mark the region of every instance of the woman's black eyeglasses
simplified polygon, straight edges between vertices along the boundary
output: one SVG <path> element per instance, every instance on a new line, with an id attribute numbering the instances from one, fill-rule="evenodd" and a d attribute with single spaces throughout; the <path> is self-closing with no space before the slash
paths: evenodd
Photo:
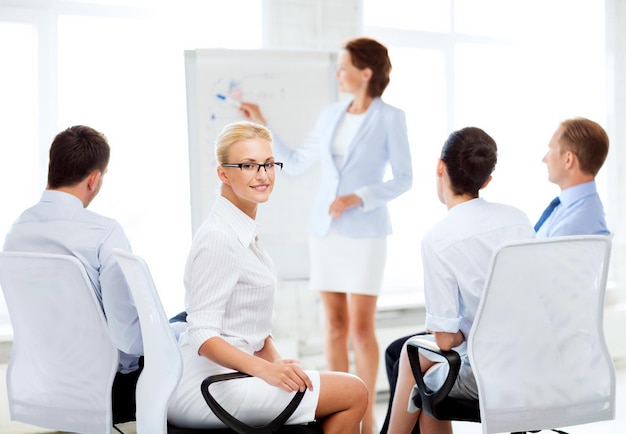
<path id="1" fill-rule="evenodd" d="M 221 164 L 222 167 L 237 167 L 241 170 L 245 172 L 252 173 L 258 173 L 263 166 L 266 172 L 275 170 L 276 166 L 281 171 L 284 163 L 278 162 L 270 162 L 262 164 L 258 163 L 253 163 L 245 162 L 247 163 L 229 164 Z"/>

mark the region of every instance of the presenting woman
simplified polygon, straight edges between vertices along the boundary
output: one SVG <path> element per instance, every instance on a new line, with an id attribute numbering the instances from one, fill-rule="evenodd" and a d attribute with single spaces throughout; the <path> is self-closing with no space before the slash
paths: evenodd
<path id="1" fill-rule="evenodd" d="M 352 345 L 357 373 L 367 385 L 370 395 L 370 404 L 363 421 L 363 433 L 370 434 L 376 432 L 373 407 L 379 359 L 379 350 L 375 332 L 375 316 L 377 297 L 381 290 L 386 259 L 387 237 L 392 231 L 387 203 L 410 189 L 412 182 L 411 157 L 404 112 L 383 102 L 381 96 L 390 80 L 391 64 L 386 47 L 370 38 L 358 38 L 346 42 L 339 55 L 336 75 L 340 92 L 352 96 L 347 100 L 331 104 L 323 109 L 313 130 L 303 144 L 294 150 L 284 145 L 274 131 L 276 156 L 284 162 L 287 173 L 298 174 L 319 160 L 321 175 L 309 225 L 310 241 L 310 288 L 320 292 L 325 312 L 326 330 L 326 353 L 329 370 L 349 372 L 349 339 Z M 241 110 L 248 119 L 262 124 L 266 122 L 257 104 L 243 102 Z M 387 178 L 387 168 L 392 170 Z"/>
<path id="2" fill-rule="evenodd" d="M 227 125 L 216 140 L 217 175 L 221 183 L 221 194 L 216 200 L 209 216 L 194 236 L 185 271 L 187 327 L 178 340 L 184 367 L 181 381 L 170 402 L 168 417 L 176 426 L 195 428 L 223 427 L 222 422 L 210 411 L 202 396 L 199 386 L 205 377 L 225 372 L 240 371 L 253 376 L 217 384 L 212 388 L 223 407 L 244 423 L 255 425 L 267 423 L 283 410 L 297 390 L 306 390 L 302 401 L 287 423 L 304 424 L 314 420 L 320 420 L 325 434 L 358 433 L 360 422 L 367 406 L 367 388 L 358 377 L 346 373 L 306 371 L 301 368 L 297 360 L 282 359 L 271 336 L 271 321 L 274 305 L 276 278 L 272 262 L 258 240 L 255 218 L 258 204 L 268 201 L 274 186 L 275 174 L 283 165 L 274 160 L 271 134 L 265 127 L 249 122 Z"/>

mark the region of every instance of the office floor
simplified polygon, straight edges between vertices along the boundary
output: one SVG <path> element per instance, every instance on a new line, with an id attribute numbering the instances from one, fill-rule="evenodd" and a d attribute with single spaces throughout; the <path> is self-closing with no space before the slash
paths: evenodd
<path id="1" fill-rule="evenodd" d="M 617 366 L 617 412 L 615 420 L 571 427 L 564 429 L 571 434 L 622 434 L 626 432 L 626 362 Z M 58 434 L 47 431 L 38 430 L 35 428 L 20 424 L 15 424 L 12 429 L 5 426 L 1 427 L 0 432 L 4 434 L 18 434 L 35 433 Z M 453 426 L 455 434 L 478 434 L 482 433 L 480 424 L 461 422 L 454 422 Z M 383 394 L 379 394 L 379 398 L 376 407 L 376 414 L 380 425 L 384 419 L 387 407 L 387 397 Z M 125 434 L 136 434 L 134 422 L 117 426 Z M 7 412 L 6 395 L 2 392 L 2 413 Z M 4 379 L 4 369 L 0 369 L 0 374 Z"/>

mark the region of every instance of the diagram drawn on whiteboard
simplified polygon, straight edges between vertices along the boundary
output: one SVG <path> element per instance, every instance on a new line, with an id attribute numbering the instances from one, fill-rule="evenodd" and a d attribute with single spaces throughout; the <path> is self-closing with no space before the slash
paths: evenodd
<path id="1" fill-rule="evenodd" d="M 208 120 L 207 131 L 208 137 L 216 137 L 224 126 L 229 123 L 241 120 L 242 116 L 238 109 L 237 103 L 245 101 L 255 102 L 262 107 L 270 102 L 285 100 L 286 89 L 280 85 L 279 75 L 275 73 L 258 73 L 251 75 L 247 75 L 240 78 L 220 77 L 211 84 L 207 92 L 207 114 L 204 118 Z"/>

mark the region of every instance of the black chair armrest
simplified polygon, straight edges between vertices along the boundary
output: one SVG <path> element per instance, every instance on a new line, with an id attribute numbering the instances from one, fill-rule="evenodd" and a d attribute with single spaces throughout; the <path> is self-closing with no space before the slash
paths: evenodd
<path id="1" fill-rule="evenodd" d="M 240 434 L 275 434 L 281 426 L 283 426 L 301 402 L 306 391 L 296 392 L 293 398 L 283 411 L 274 419 L 264 426 L 257 427 L 253 427 L 246 424 L 237 419 L 225 410 L 215 399 L 210 392 L 210 385 L 214 383 L 228 380 L 246 378 L 251 376 L 240 372 L 234 372 L 207 377 L 202 383 L 201 388 L 202 394 L 209 407 L 222 422 L 231 429 Z"/>
<path id="2" fill-rule="evenodd" d="M 439 348 L 433 341 L 417 337 L 407 341 L 407 348 L 408 356 L 411 367 L 419 392 L 421 400 L 421 408 L 430 416 L 438 419 L 437 407 L 446 399 L 455 382 L 461 367 L 461 359 L 459 354 L 453 350 L 446 351 Z M 437 390 L 432 390 L 425 385 L 421 367 L 419 360 L 419 350 L 427 351 L 431 353 L 440 355 L 445 359 L 449 366 L 449 372 L 442 386 Z"/>

